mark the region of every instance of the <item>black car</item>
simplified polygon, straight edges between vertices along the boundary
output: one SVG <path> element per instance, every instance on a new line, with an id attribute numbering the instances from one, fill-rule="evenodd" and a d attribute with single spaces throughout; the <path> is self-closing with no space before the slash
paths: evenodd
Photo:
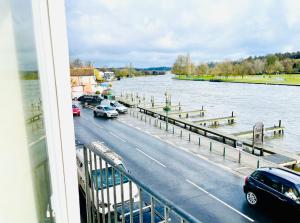
<path id="1" fill-rule="evenodd" d="M 298 214 L 300 211 L 300 176 L 298 173 L 285 169 L 281 168 L 269 167 L 263 167 L 265 168 L 260 168 L 253 172 L 250 176 L 245 178 L 245 183 L 243 188 L 246 196 L 246 199 L 249 205 L 254 206 L 265 204 L 273 204 L 278 207 L 282 207 L 287 208 L 291 210 L 296 210 Z"/>
<path id="2" fill-rule="evenodd" d="M 84 104 L 86 103 L 91 104 L 100 104 L 103 99 L 101 96 L 97 95 L 83 95 L 79 97 L 78 100 L 79 101 Z"/>

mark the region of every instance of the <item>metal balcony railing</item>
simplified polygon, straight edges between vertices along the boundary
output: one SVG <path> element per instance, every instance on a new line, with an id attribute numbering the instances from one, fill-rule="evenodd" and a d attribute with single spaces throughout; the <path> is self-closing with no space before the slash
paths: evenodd
<path id="1" fill-rule="evenodd" d="M 119 222 L 124 223 L 143 222 L 156 223 L 178 222 L 182 223 L 187 222 L 200 222 L 199 220 L 187 213 L 175 204 L 155 191 L 128 172 L 123 166 L 115 162 L 114 157 L 108 156 L 106 152 L 98 149 L 97 144 L 91 143 L 83 147 L 83 156 L 84 162 L 83 166 L 85 174 L 85 188 L 87 223 L 102 222 Z"/>

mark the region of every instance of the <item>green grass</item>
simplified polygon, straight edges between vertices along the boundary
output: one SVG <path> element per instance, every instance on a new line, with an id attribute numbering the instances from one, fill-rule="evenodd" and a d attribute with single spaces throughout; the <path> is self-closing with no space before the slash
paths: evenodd
<path id="1" fill-rule="evenodd" d="M 269 84 L 290 85 L 299 85 L 300 87 L 300 74 L 285 74 L 271 75 L 265 74 L 263 75 L 250 75 L 242 76 L 230 75 L 226 77 L 227 76 L 214 76 L 210 75 L 200 76 L 196 76 L 176 75 L 175 79 L 182 80 L 204 81 L 213 81 L 218 82 L 216 81 L 225 82 L 243 83 L 264 84 Z"/>
<path id="2" fill-rule="evenodd" d="M 20 75 L 21 80 L 38 80 L 38 72 L 36 71 L 22 71 L 21 70 Z"/>

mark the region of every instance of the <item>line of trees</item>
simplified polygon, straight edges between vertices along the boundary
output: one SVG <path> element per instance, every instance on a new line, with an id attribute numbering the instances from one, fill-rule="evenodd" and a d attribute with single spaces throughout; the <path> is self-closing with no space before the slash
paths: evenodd
<path id="1" fill-rule="evenodd" d="M 179 75 L 205 75 L 224 76 L 235 75 L 242 76 L 246 75 L 269 74 L 275 74 L 284 73 L 288 74 L 295 73 L 300 73 L 300 52 L 295 53 L 273 54 L 265 56 L 255 57 L 249 57 L 249 58 L 236 61 L 231 61 L 227 60 L 222 62 L 214 63 L 203 63 L 196 65 L 191 59 L 189 54 L 185 55 L 179 55 L 173 65 L 172 69 L 172 73 Z"/>

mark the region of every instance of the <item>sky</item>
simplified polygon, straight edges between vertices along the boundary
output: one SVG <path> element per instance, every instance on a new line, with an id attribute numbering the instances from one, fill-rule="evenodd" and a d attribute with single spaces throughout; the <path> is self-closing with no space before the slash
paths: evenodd
<path id="1" fill-rule="evenodd" d="M 131 63 L 135 67 L 172 66 L 178 54 L 185 54 L 189 53 L 193 61 L 197 64 L 205 62 L 228 60 L 236 60 L 250 56 L 264 55 L 279 52 L 291 52 L 300 50 L 300 0 L 294 0 L 157 0 L 65 0 L 70 57 L 92 61 L 95 66 L 118 67 L 123 67 Z"/>

